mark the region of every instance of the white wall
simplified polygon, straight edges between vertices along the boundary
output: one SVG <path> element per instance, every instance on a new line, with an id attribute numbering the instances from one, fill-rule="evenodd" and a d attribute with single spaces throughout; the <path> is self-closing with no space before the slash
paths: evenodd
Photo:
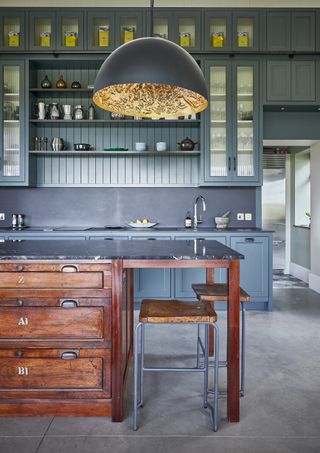
<path id="1" fill-rule="evenodd" d="M 233 7 L 294 7 L 298 8 L 305 7 L 319 7 L 319 0 L 233 0 L 155 0 L 155 7 L 220 7 L 224 8 Z M 144 7 L 149 6 L 150 0 L 91 0 L 89 4 L 87 0 L 0 0 L 0 7 L 12 7 L 16 6 L 29 7 L 77 7 Z"/>
<path id="2" fill-rule="evenodd" d="M 320 293 L 320 176 L 320 142 L 319 142 L 311 146 L 310 150 L 311 152 L 311 271 L 309 275 L 309 287 Z"/>

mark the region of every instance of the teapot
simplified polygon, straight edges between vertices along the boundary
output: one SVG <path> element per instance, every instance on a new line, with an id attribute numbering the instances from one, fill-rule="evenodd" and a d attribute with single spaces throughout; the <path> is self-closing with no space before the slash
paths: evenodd
<path id="1" fill-rule="evenodd" d="M 189 138 L 187 137 L 179 143 L 178 141 L 178 145 L 180 146 L 180 150 L 185 151 L 190 151 L 194 150 L 195 145 L 199 142 L 194 142 Z"/>

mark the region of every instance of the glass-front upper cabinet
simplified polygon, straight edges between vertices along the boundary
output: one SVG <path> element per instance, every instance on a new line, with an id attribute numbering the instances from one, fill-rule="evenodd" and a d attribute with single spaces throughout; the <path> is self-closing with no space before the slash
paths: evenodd
<path id="1" fill-rule="evenodd" d="M 231 29 L 232 17 L 230 13 L 225 13 L 225 11 L 215 10 L 209 10 L 205 13 L 204 42 L 204 47 L 206 51 L 224 52 L 232 49 L 232 37 Z"/>
<path id="2" fill-rule="evenodd" d="M 72 51 L 77 50 L 84 50 L 84 44 L 86 38 L 84 35 L 84 20 L 83 13 L 75 11 L 66 11 L 63 9 L 58 11 L 57 16 L 57 48 L 61 50 L 68 50 Z"/>
<path id="3" fill-rule="evenodd" d="M 29 15 L 29 50 L 39 50 L 43 51 L 48 50 L 48 51 L 56 49 L 56 33 L 57 29 L 56 22 L 56 15 L 54 11 L 36 12 L 31 11 Z"/>
<path id="4" fill-rule="evenodd" d="M 116 12 L 116 28 L 115 32 L 116 40 L 116 47 L 140 37 L 142 37 L 144 32 L 143 27 L 144 23 L 143 18 L 143 13 L 142 11 L 122 9 L 121 12 Z"/>
<path id="5" fill-rule="evenodd" d="M 236 110 L 237 108 L 236 117 L 235 155 L 233 159 L 233 164 L 234 178 L 239 180 L 244 179 L 255 178 L 255 161 L 254 150 L 258 145 L 255 132 L 257 129 L 255 122 L 257 117 L 255 105 L 256 101 L 254 97 L 254 68 L 251 64 L 247 66 L 238 64 L 235 68 L 236 74 L 236 93 L 237 99 Z"/>
<path id="6" fill-rule="evenodd" d="M 107 10 L 96 10 L 94 12 L 90 10 L 87 14 L 87 29 L 88 37 L 87 35 L 88 43 L 87 41 L 88 50 L 99 50 L 104 51 L 111 50 L 115 48 L 115 42 L 114 38 L 115 32 L 115 27 L 114 12 Z"/>
<path id="7" fill-rule="evenodd" d="M 201 16 L 199 11 L 190 9 L 186 10 L 176 11 L 174 14 L 174 41 L 184 48 L 189 51 L 200 50 L 201 48 Z"/>
<path id="8" fill-rule="evenodd" d="M 168 14 L 168 10 L 166 8 L 165 10 L 159 9 L 154 9 L 153 28 L 153 36 L 174 41 L 174 32 L 173 27 L 174 27 L 173 23 L 174 23 L 172 14 Z M 147 14 L 147 28 L 149 21 L 148 11 Z M 147 36 L 149 33 L 148 28 L 147 30 Z"/>
<path id="9" fill-rule="evenodd" d="M 24 165 L 25 163 L 23 134 L 24 120 L 24 88 L 24 62 L 1 62 L 0 67 L 1 71 L 0 76 L 1 90 L 0 95 L 2 108 L 0 114 L 1 124 L 0 128 L 1 132 L 0 161 L 0 180 L 1 184 L 14 184 L 24 182 Z"/>
<path id="10" fill-rule="evenodd" d="M 205 129 L 204 182 L 208 183 L 212 182 L 217 183 L 258 184 L 260 176 L 258 171 L 261 148 L 259 138 L 259 132 L 258 73 L 258 62 L 222 61 L 206 62 L 206 73 L 209 89 L 209 107 L 205 112 Z"/>
<path id="11" fill-rule="evenodd" d="M 259 50 L 259 25 L 258 27 L 259 16 L 257 12 L 241 12 L 233 14 L 233 50 L 246 52 Z"/>
<path id="12" fill-rule="evenodd" d="M 0 17 L 0 27 L 1 37 L 0 50 L 7 50 L 12 52 L 21 50 L 25 50 L 26 39 L 25 26 L 25 16 L 24 12 L 12 10 L 9 11 L 5 10 L 1 10 Z"/>

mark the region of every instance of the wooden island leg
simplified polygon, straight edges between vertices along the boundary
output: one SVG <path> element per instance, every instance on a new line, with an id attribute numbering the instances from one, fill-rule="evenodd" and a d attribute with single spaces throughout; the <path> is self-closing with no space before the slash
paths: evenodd
<path id="1" fill-rule="evenodd" d="M 240 388 L 239 365 L 239 315 L 240 311 L 239 309 L 240 303 L 239 299 L 240 295 L 240 271 L 239 260 L 231 260 L 230 262 L 228 273 L 228 324 L 227 339 L 228 343 L 227 350 L 228 357 L 227 380 L 227 391 L 228 395 L 227 406 L 227 410 L 228 420 L 231 422 L 240 422 Z"/>
<path id="2" fill-rule="evenodd" d="M 123 419 L 123 387 L 122 360 L 122 304 L 123 280 L 122 282 L 123 265 L 122 260 L 117 259 L 112 261 L 112 355 L 112 386 L 112 422 L 121 422 Z"/>
<path id="3" fill-rule="evenodd" d="M 214 332 L 213 328 L 209 328 L 209 349 L 208 353 L 211 358 L 214 354 Z M 213 268 L 207 268 L 206 271 L 206 283 L 209 284 L 214 284 L 214 273 L 215 269 Z M 214 303 L 211 303 L 212 308 L 214 309 Z"/>

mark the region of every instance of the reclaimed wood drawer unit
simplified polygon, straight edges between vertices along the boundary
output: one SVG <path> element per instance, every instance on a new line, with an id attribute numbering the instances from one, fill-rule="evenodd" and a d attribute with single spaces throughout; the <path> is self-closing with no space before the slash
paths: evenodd
<path id="1" fill-rule="evenodd" d="M 112 263 L 73 263 L 60 261 L 44 262 L 28 262 L 0 263 L 0 415 L 112 415 L 111 375 L 112 293 Z"/>

